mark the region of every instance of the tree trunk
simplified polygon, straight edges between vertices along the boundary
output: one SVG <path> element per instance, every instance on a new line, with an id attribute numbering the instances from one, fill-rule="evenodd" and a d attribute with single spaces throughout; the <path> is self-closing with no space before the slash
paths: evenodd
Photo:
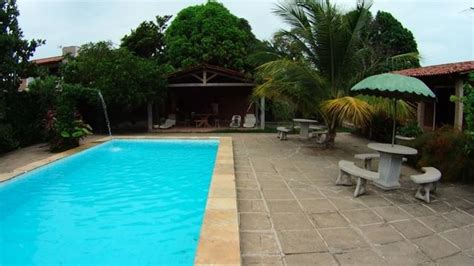
<path id="1" fill-rule="evenodd" d="M 335 126 L 333 129 L 331 126 L 328 130 L 327 138 L 325 142 L 325 147 L 328 148 L 333 148 L 335 144 L 335 140 L 337 132 Z"/>

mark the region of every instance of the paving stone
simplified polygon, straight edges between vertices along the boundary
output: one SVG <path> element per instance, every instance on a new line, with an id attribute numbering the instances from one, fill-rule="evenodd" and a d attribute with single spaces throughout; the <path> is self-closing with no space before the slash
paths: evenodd
<path id="1" fill-rule="evenodd" d="M 304 253 L 317 252 L 327 251 L 327 248 L 324 243 L 320 236 L 313 230 L 309 231 L 278 231 L 278 237 L 280 241 L 283 251 L 283 253 L 288 254 Z"/>
<path id="2" fill-rule="evenodd" d="M 240 243 L 241 251 L 243 255 L 250 254 L 252 255 L 256 254 L 260 255 L 265 254 L 279 254 L 280 252 L 276 238 L 274 233 L 250 232 L 241 232 L 240 235 Z"/>
<path id="3" fill-rule="evenodd" d="M 369 224 L 382 223 L 383 219 L 381 218 L 371 210 L 366 209 L 368 210 L 363 210 L 345 211 L 341 212 L 344 216 L 348 218 L 350 222 L 359 225 L 365 225 Z"/>
<path id="4" fill-rule="evenodd" d="M 474 265 L 474 258 L 473 258 L 461 253 L 446 258 L 440 259 L 436 261 L 437 265 L 442 266 L 470 266 Z"/>
<path id="5" fill-rule="evenodd" d="M 435 211 L 435 212 L 440 214 L 448 212 L 454 210 L 454 207 L 453 207 L 449 205 L 443 201 L 441 201 L 437 200 L 439 201 L 430 202 L 428 206 L 426 207 L 428 207 Z"/>
<path id="6" fill-rule="evenodd" d="M 427 217 L 423 217 L 419 218 L 420 221 L 436 232 L 441 232 L 455 228 L 456 228 L 456 224 L 450 221 L 442 216 L 425 216 Z"/>
<path id="7" fill-rule="evenodd" d="M 429 229 L 425 226 L 416 220 L 408 220 L 406 221 L 401 221 L 392 223 L 393 226 L 407 238 L 412 239 L 418 238 L 432 234 L 433 234 L 433 231 Z"/>
<path id="8" fill-rule="evenodd" d="M 324 266 L 337 266 L 338 264 L 330 253 L 310 253 L 306 254 L 298 254 L 286 255 L 285 258 L 286 264 L 289 266 L 315 266 L 319 265 Z"/>
<path id="9" fill-rule="evenodd" d="M 418 250 L 416 246 L 412 244 L 407 241 L 400 241 L 375 247 L 378 251 L 378 253 L 382 255 L 387 262 L 388 265 L 421 265 L 425 263 L 430 261 L 430 258 L 425 255 L 420 251 Z"/>
<path id="10" fill-rule="evenodd" d="M 320 232 L 327 243 L 329 247 L 331 252 L 339 252 L 342 250 L 347 250 L 357 248 L 365 247 L 368 245 L 361 236 L 356 232 L 352 229 L 348 228 L 337 228 L 333 229 L 321 229 Z"/>
<path id="11" fill-rule="evenodd" d="M 337 259 L 341 266 L 342 265 L 371 265 L 375 266 L 384 265 L 385 261 L 377 254 L 373 251 L 369 249 L 364 249 L 360 250 L 357 250 L 344 253 L 340 254 L 335 254 L 336 259 Z"/>
<path id="12" fill-rule="evenodd" d="M 360 199 L 364 204 L 365 204 L 370 207 L 380 207 L 393 205 L 391 203 L 381 196 L 371 195 L 360 197 Z"/>
<path id="13" fill-rule="evenodd" d="M 474 248 L 471 249 L 467 250 L 464 251 L 465 255 L 466 254 L 469 256 L 474 258 Z"/>
<path id="14" fill-rule="evenodd" d="M 283 261 L 281 256 L 242 256 L 242 265 L 272 265 L 276 266 L 283 265 Z"/>
<path id="15" fill-rule="evenodd" d="M 336 211 L 336 208 L 326 199 L 307 199 L 305 200 L 300 200 L 301 205 L 303 206 L 303 210 L 308 213 L 317 213 L 332 212 Z"/>
<path id="16" fill-rule="evenodd" d="M 474 224 L 474 217 L 462 212 L 461 212 L 457 210 L 449 212 L 443 215 L 445 217 L 452 221 L 457 225 L 460 226 L 464 226 L 472 224 Z"/>
<path id="17" fill-rule="evenodd" d="M 396 192 L 394 193 L 384 193 L 383 196 L 390 201 L 397 205 L 404 204 L 416 203 L 417 201 L 414 197 L 414 193 L 409 195 L 406 195 L 400 192 Z"/>
<path id="18" fill-rule="evenodd" d="M 415 203 L 413 204 L 403 204 L 398 206 L 410 214 L 414 217 L 419 217 L 432 215 L 435 213 L 420 203 Z"/>
<path id="19" fill-rule="evenodd" d="M 296 200 L 268 200 L 267 203 L 270 213 L 289 212 L 302 212 L 302 210 Z"/>
<path id="20" fill-rule="evenodd" d="M 311 214 L 310 217 L 313 222 L 317 228 L 321 228 L 340 227 L 345 227 L 349 224 L 348 223 L 345 218 L 341 216 L 338 212 L 326 212 L 328 213 Z"/>
<path id="21" fill-rule="evenodd" d="M 266 212 L 266 211 L 263 200 L 238 200 L 238 211 L 241 212 Z"/>
<path id="22" fill-rule="evenodd" d="M 323 195 L 314 188 L 293 188 L 291 189 L 297 199 L 301 200 L 302 199 L 316 199 L 323 198 Z"/>
<path id="23" fill-rule="evenodd" d="M 397 207 L 393 206 L 390 206 L 386 207 L 380 207 L 374 208 L 375 211 L 387 221 L 389 222 L 394 221 L 407 219 L 411 218 L 409 215 Z"/>
<path id="24" fill-rule="evenodd" d="M 311 224 L 303 213 L 274 213 L 271 217 L 276 230 L 309 230 L 313 229 L 312 225 Z"/>
<path id="25" fill-rule="evenodd" d="M 459 249 L 458 249 L 446 240 L 438 235 L 432 235 L 414 240 L 415 245 L 416 243 L 420 249 L 432 259 L 437 259 L 449 256 L 459 252 Z"/>
<path id="26" fill-rule="evenodd" d="M 264 190 L 269 189 L 287 189 L 287 186 L 284 181 L 272 180 L 266 180 L 262 181 L 259 181 L 259 183 L 260 187 Z"/>
<path id="27" fill-rule="evenodd" d="M 286 199 L 294 199 L 294 198 L 288 189 L 263 189 L 262 193 L 263 193 L 264 198 L 267 200 Z"/>
<path id="28" fill-rule="evenodd" d="M 460 248 L 464 250 L 470 249 L 474 248 L 474 227 L 470 227 L 466 228 L 462 228 L 442 233 L 442 235 L 458 246 Z"/>
<path id="29" fill-rule="evenodd" d="M 365 209 L 366 207 L 358 200 L 350 198 L 346 199 L 347 198 L 330 198 L 331 202 L 340 210 L 348 210 L 361 209 Z"/>
<path id="30" fill-rule="evenodd" d="M 383 225 L 369 225 L 360 227 L 366 237 L 369 238 L 372 243 L 379 244 L 384 244 L 403 240 L 403 237 L 394 229 L 389 225 L 385 224 L 381 224 Z"/>
<path id="31" fill-rule="evenodd" d="M 301 181 L 299 180 L 289 180 L 291 181 L 287 181 L 289 187 L 293 189 L 298 188 L 307 188 L 312 186 L 311 182 L 308 180 Z"/>
<path id="32" fill-rule="evenodd" d="M 267 230 L 271 229 L 271 224 L 269 218 L 267 214 L 253 213 L 240 213 L 240 229 L 243 230 Z"/>
<path id="33" fill-rule="evenodd" d="M 237 189 L 237 197 L 239 200 L 242 199 L 261 199 L 260 191 L 255 189 Z"/>

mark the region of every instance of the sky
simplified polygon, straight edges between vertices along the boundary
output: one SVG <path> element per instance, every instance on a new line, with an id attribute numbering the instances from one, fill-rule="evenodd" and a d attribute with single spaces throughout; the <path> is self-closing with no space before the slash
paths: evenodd
<path id="1" fill-rule="evenodd" d="M 20 12 L 19 22 L 26 39 L 46 39 L 46 44 L 38 48 L 33 58 L 39 58 L 60 55 L 62 46 L 80 45 L 85 43 L 109 40 L 116 44 L 120 44 L 120 39 L 132 29 L 137 27 L 144 20 L 154 20 L 155 15 L 175 15 L 182 9 L 190 5 L 205 3 L 205 0 L 65 0 L 17 0 L 18 8 Z M 474 11 L 467 10 L 474 5 L 474 0 L 374 0 L 371 9 L 374 14 L 379 10 L 388 11 L 406 27 L 412 31 L 418 44 L 422 66 L 462 61 L 474 60 Z M 260 39 L 270 39 L 273 33 L 286 26 L 281 19 L 272 13 L 279 0 L 219 0 L 235 15 L 248 20 L 255 35 Z M 346 11 L 355 6 L 357 0 L 335 0 L 335 3 Z"/>

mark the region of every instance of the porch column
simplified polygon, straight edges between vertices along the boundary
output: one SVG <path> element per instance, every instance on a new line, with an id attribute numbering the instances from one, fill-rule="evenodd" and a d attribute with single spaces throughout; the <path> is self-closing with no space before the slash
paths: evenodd
<path id="1" fill-rule="evenodd" d="M 454 127 L 460 130 L 462 130 L 463 122 L 463 104 L 462 102 L 458 100 L 459 101 L 455 101 L 455 110 L 454 123 Z M 460 79 L 458 79 L 455 84 L 455 96 L 459 99 L 464 96 L 463 87 L 463 81 Z"/>
<path id="2" fill-rule="evenodd" d="M 147 118 L 148 132 L 151 132 L 153 129 L 153 110 L 152 103 L 148 103 L 147 106 Z"/>
<path id="3" fill-rule="evenodd" d="M 260 99 L 260 127 L 261 129 L 265 129 L 265 99 L 266 98 L 262 97 Z"/>
<path id="4" fill-rule="evenodd" d="M 417 105 L 417 119 L 418 125 L 422 128 L 424 127 L 424 123 L 425 107 L 425 103 L 421 102 L 420 101 Z"/>

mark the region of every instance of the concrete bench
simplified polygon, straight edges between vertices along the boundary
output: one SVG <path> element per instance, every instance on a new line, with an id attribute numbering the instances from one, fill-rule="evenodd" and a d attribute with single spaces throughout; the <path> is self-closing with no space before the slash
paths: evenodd
<path id="1" fill-rule="evenodd" d="M 327 138 L 328 131 L 326 130 L 321 130 L 317 131 L 313 131 L 312 133 L 312 136 L 316 138 L 316 142 L 320 144 L 324 143 L 324 142 Z"/>
<path id="2" fill-rule="evenodd" d="M 277 131 L 278 133 L 277 137 L 281 140 L 286 140 L 287 138 L 287 133 L 291 132 L 290 131 L 290 129 L 285 127 L 277 127 Z"/>
<path id="3" fill-rule="evenodd" d="M 367 180 L 373 181 L 379 178 L 379 173 L 370 171 L 356 166 L 354 162 L 342 160 L 338 162 L 339 164 L 340 173 L 336 181 L 336 185 L 352 185 L 351 176 L 357 177 L 357 183 L 356 188 L 354 192 L 354 197 L 357 197 L 367 192 L 366 187 Z"/>
<path id="4" fill-rule="evenodd" d="M 364 168 L 368 170 L 371 170 L 372 168 L 372 160 L 374 159 L 378 159 L 380 158 L 380 154 L 378 153 L 365 153 L 361 154 L 357 154 L 353 157 L 356 159 L 362 160 L 364 163 Z M 407 158 L 403 157 L 402 160 L 402 162 L 407 162 Z"/>
<path id="5" fill-rule="evenodd" d="M 419 186 L 415 195 L 415 198 L 425 201 L 426 203 L 430 203 L 430 192 L 435 192 L 437 183 L 441 177 L 441 172 L 437 169 L 433 167 L 422 167 L 423 174 L 415 175 L 411 175 L 410 177 L 413 182 L 419 185 Z"/>

